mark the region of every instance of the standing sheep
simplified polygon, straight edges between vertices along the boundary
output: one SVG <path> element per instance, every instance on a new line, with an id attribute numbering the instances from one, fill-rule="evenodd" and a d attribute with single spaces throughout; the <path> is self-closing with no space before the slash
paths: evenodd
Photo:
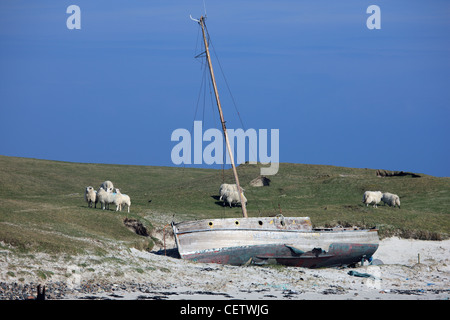
<path id="1" fill-rule="evenodd" d="M 104 190 L 108 190 L 109 187 L 112 191 L 114 188 L 113 183 L 111 181 L 107 180 L 103 182 L 100 187 L 104 189 Z"/>
<path id="2" fill-rule="evenodd" d="M 225 203 L 228 202 L 229 206 L 232 207 L 232 203 L 241 203 L 240 199 L 237 186 L 236 184 L 222 184 L 220 187 L 219 191 L 220 195 L 220 200 L 224 201 L 223 203 L 225 207 Z M 242 197 L 244 202 L 247 203 L 247 200 L 243 193 L 245 190 L 242 188 L 240 188 Z"/>
<path id="3" fill-rule="evenodd" d="M 98 203 L 99 202 L 100 202 L 103 210 L 108 209 L 109 211 L 109 204 L 114 202 L 115 195 L 116 194 L 112 193 L 112 188 L 109 188 L 106 190 L 102 187 L 101 186 L 97 192 Z"/>
<path id="4" fill-rule="evenodd" d="M 387 204 L 392 207 L 395 207 L 397 204 L 400 209 L 400 199 L 398 195 L 386 192 L 387 193 L 383 193 L 382 196 L 381 200 L 386 204 Z"/>
<path id="5" fill-rule="evenodd" d="M 367 206 L 372 203 L 374 203 L 372 207 L 377 208 L 377 204 L 381 201 L 382 195 L 381 191 L 366 191 L 363 196 L 363 203 Z"/>
<path id="6" fill-rule="evenodd" d="M 232 203 L 241 203 L 241 201 L 239 195 L 237 191 L 233 191 L 230 190 L 226 191 L 223 197 L 224 203 L 225 206 L 225 202 L 228 202 L 229 206 L 232 207 Z M 247 200 L 243 193 L 241 193 L 242 198 L 245 203 L 246 204 L 247 204 Z"/>
<path id="7" fill-rule="evenodd" d="M 230 191 L 234 191 L 237 192 L 237 185 L 235 184 L 222 184 L 220 187 L 219 192 L 220 196 L 220 200 L 223 200 L 223 198 L 226 192 Z M 241 192 L 244 192 L 246 190 L 241 187 L 240 186 Z"/>
<path id="8" fill-rule="evenodd" d="M 114 204 L 116 205 L 116 211 L 122 211 L 122 206 L 127 205 L 128 209 L 128 213 L 130 212 L 131 200 L 129 196 L 125 194 L 122 194 L 119 189 L 116 188 L 116 192 L 114 200 Z"/>
<path id="9" fill-rule="evenodd" d="M 98 201 L 97 197 L 97 193 L 92 186 L 88 186 L 85 190 L 85 199 L 88 204 L 88 207 L 92 208 L 92 204 L 95 204 L 95 208 Z"/>

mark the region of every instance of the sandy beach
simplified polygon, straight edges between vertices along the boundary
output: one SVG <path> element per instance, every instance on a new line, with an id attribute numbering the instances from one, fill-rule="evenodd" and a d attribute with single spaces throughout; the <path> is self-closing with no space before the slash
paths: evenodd
<path id="1" fill-rule="evenodd" d="M 450 298 L 450 240 L 440 241 L 428 241 L 393 238 L 381 240 L 379 248 L 373 257 L 375 265 L 365 265 L 354 268 L 334 268 L 312 269 L 276 266 L 246 266 L 240 267 L 223 265 L 196 263 L 176 258 L 173 240 L 166 238 L 166 250 L 160 247 L 151 252 L 118 247 L 113 253 L 99 256 L 91 255 L 69 256 L 50 256 L 45 254 L 23 255 L 12 254 L 8 249 L 1 249 L 0 254 L 0 298 L 4 300 L 28 299 L 36 296 L 36 288 L 37 284 L 46 285 L 46 299 L 111 299 L 130 300 L 233 299 L 256 300 L 280 299 L 297 300 L 309 299 L 320 300 L 327 299 L 380 300 L 403 299 L 446 300 Z"/>

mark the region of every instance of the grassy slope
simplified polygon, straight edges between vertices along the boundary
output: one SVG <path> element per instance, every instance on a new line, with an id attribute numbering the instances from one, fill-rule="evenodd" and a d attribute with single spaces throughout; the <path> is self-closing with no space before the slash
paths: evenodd
<path id="1" fill-rule="evenodd" d="M 224 208 L 217 200 L 218 190 L 224 175 L 226 183 L 233 183 L 232 170 L 189 169 L 183 168 L 72 163 L 0 156 L 0 240 L 25 251 L 34 250 L 75 254 L 89 249 L 100 250 L 99 244 L 118 241 L 128 245 L 146 247 L 152 241 L 136 235 L 124 227 L 122 221 L 126 216 L 137 218 L 150 229 L 154 223 L 153 214 L 164 213 L 169 223 L 173 214 L 175 221 L 213 217 L 241 217 L 240 208 Z M 420 178 L 402 177 L 377 178 L 373 169 L 356 169 L 330 166 L 281 163 L 278 175 L 270 177 L 272 181 L 270 187 L 253 188 L 248 183 L 259 174 L 259 167 L 251 165 L 242 165 L 237 169 L 248 200 L 249 216 L 274 215 L 281 212 L 286 216 L 310 216 L 315 227 L 339 224 L 354 224 L 367 227 L 377 226 L 382 236 L 395 234 L 407 237 L 432 238 L 448 237 L 450 233 L 450 178 L 440 178 L 424 175 Z M 114 185 L 132 197 L 131 213 L 90 209 L 84 201 L 84 188 L 90 184 L 96 188 L 106 179 L 113 181 Z M 388 191 L 400 195 L 402 205 L 401 209 L 380 206 L 376 209 L 363 207 L 361 201 L 364 190 Z"/>

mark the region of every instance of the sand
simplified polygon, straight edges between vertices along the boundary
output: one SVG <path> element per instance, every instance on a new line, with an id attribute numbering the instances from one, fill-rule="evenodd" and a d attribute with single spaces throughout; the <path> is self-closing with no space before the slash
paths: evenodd
<path id="1" fill-rule="evenodd" d="M 118 244 L 110 254 L 94 255 L 83 255 L 72 257 L 41 254 L 29 255 L 16 255 L 3 243 L 0 252 L 0 281 L 3 289 L 2 299 L 18 299 L 34 293 L 8 295 L 6 291 L 31 283 L 30 287 L 39 283 L 48 287 L 48 298 L 59 299 L 97 299 L 142 300 L 146 299 L 173 300 L 187 299 L 192 300 L 224 299 L 267 300 L 340 299 L 367 300 L 378 299 L 383 300 L 402 299 L 445 300 L 450 298 L 450 240 L 440 241 L 429 241 L 389 238 L 381 241 L 379 247 L 374 256 L 374 262 L 383 263 L 378 265 L 365 265 L 354 268 L 334 268 L 312 269 L 276 266 L 233 266 L 198 263 L 182 260 L 173 256 L 174 250 L 174 242 L 166 239 L 166 257 L 160 247 L 151 252 L 122 248 Z M 353 276 L 351 271 L 372 276 L 368 278 Z"/>

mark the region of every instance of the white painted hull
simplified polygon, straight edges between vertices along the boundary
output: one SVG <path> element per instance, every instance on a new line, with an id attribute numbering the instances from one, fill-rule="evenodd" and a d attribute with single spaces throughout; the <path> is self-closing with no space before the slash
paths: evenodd
<path id="1" fill-rule="evenodd" d="M 239 261 L 245 260 L 247 255 L 264 256 L 264 249 L 272 255 L 281 254 L 283 248 L 287 245 L 304 252 L 309 252 L 318 248 L 326 252 L 337 250 L 337 245 L 354 245 L 377 248 L 379 240 L 377 230 L 321 229 L 322 230 L 312 229 L 309 218 L 273 217 L 275 218 L 255 218 L 221 219 L 201 220 L 174 224 L 173 229 L 179 253 L 181 258 L 195 260 L 199 257 L 207 262 L 212 257 L 226 252 L 231 255 L 239 249 L 239 254 L 243 256 Z"/>

